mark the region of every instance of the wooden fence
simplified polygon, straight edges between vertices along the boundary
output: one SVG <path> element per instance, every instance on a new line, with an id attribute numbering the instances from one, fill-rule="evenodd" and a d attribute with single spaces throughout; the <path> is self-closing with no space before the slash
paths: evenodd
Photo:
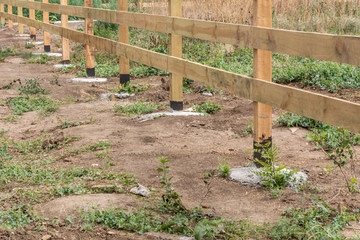
<path id="1" fill-rule="evenodd" d="M 254 26 L 188 19 L 179 16 L 179 11 L 170 7 L 169 13 L 176 16 L 163 16 L 102 9 L 96 9 L 89 7 L 71 6 L 19 0 L 0 0 L 0 17 L 36 28 L 93 47 L 99 50 L 103 50 L 121 57 L 123 62 L 127 59 L 170 72 L 173 76 L 171 84 L 171 99 L 175 102 L 182 101 L 182 78 L 186 77 L 232 94 L 249 99 L 334 125 L 355 131 L 360 133 L 360 105 L 355 103 L 287 86 L 273 83 L 264 78 L 258 79 L 214 68 L 186 60 L 181 58 L 181 36 L 189 37 L 252 48 L 262 50 L 316 59 L 356 65 L 360 65 L 360 36 L 344 36 L 283 30 L 266 27 Z M 16 15 L 3 11 L 3 4 L 61 14 L 65 16 L 73 16 L 119 24 L 125 32 L 128 26 L 171 34 L 170 55 L 161 54 L 137 47 L 129 45 L 123 35 L 119 42 L 82 32 Z M 173 7 L 177 0 L 171 0 Z M 271 3 L 271 0 L 264 0 L 263 2 Z M 119 3 L 119 9 L 124 10 L 124 4 L 121 9 Z M 257 0 L 253 2 L 262 2 Z"/>

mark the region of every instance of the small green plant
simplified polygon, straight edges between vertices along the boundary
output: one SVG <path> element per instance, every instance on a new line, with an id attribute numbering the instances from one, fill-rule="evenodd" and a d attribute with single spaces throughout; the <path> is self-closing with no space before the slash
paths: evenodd
<path id="1" fill-rule="evenodd" d="M 221 177 L 226 178 L 230 175 L 230 168 L 226 160 L 229 157 L 227 157 L 223 160 L 222 164 L 219 164 L 219 166 L 218 170 Z"/>
<path id="2" fill-rule="evenodd" d="M 36 45 L 31 42 L 26 42 L 25 45 L 26 50 L 27 49 L 31 49 L 35 47 L 35 46 Z"/>
<path id="3" fill-rule="evenodd" d="M 165 194 L 162 196 L 163 200 L 161 204 L 161 211 L 169 213 L 179 213 L 184 212 L 187 210 L 186 209 L 181 202 L 180 195 L 171 187 L 172 185 L 171 179 L 174 177 L 170 176 L 170 166 L 166 165 L 171 161 L 167 157 L 163 156 L 164 157 L 157 157 L 158 161 L 159 159 L 162 166 L 156 170 L 163 175 L 160 178 L 160 182 L 162 186 L 165 190 Z"/>
<path id="4" fill-rule="evenodd" d="M 1 129 L 0 132 L 0 137 L 1 137 L 5 135 L 7 131 L 3 129 Z"/>
<path id="5" fill-rule="evenodd" d="M 132 104 L 128 104 L 124 106 L 118 105 L 114 105 L 114 109 L 115 113 L 120 115 L 125 114 L 128 116 L 137 115 L 154 112 L 155 111 L 161 107 L 161 106 L 162 105 L 149 102 L 146 102 L 138 101 Z"/>
<path id="6" fill-rule="evenodd" d="M 57 118 L 61 125 L 60 128 L 63 129 L 74 127 L 78 127 L 79 126 L 91 124 L 97 121 L 92 118 L 89 119 L 91 120 L 85 121 L 73 122 L 66 120 L 62 120 L 58 115 Z"/>
<path id="7" fill-rule="evenodd" d="M 252 150 L 261 154 L 261 158 L 266 159 L 266 162 L 258 159 L 254 160 L 262 165 L 261 171 L 253 171 L 253 173 L 261 177 L 262 177 L 261 183 L 265 185 L 265 187 L 269 189 L 273 192 L 275 196 L 279 194 L 283 188 L 289 186 L 290 182 L 294 181 L 294 174 L 297 172 L 294 170 L 288 170 L 279 159 L 278 154 L 279 148 L 274 144 L 271 145 L 271 142 L 267 142 L 264 146 L 258 145 L 258 149 Z"/>
<path id="8" fill-rule="evenodd" d="M 53 78 L 54 79 L 50 80 L 50 84 L 60 86 L 59 81 L 58 83 L 59 77 L 59 75 L 58 74 L 54 74 L 53 77 Z"/>
<path id="9" fill-rule="evenodd" d="M 358 137 L 349 131 L 341 128 L 338 128 L 335 130 L 337 138 L 337 142 L 334 148 L 329 147 L 325 148 L 326 145 L 324 143 L 326 140 L 326 136 L 320 133 L 320 131 L 314 130 L 313 137 L 314 141 L 318 147 L 322 149 L 333 162 L 334 166 L 337 166 L 343 176 L 346 183 L 346 186 L 349 192 L 359 192 L 359 186 L 357 181 L 356 168 L 356 163 L 358 160 L 356 157 L 356 152 L 352 145 L 353 141 L 358 141 L 353 139 Z"/>
<path id="10" fill-rule="evenodd" d="M 41 114 L 41 116 L 45 116 L 56 111 L 59 107 L 59 103 L 54 100 L 45 97 L 40 95 L 41 96 L 34 96 L 28 95 L 26 96 L 21 96 L 10 99 L 8 103 L 10 108 L 12 109 L 13 114 L 18 115 L 20 115 L 26 112 L 38 110 L 40 110 Z"/>
<path id="11" fill-rule="evenodd" d="M 48 62 L 53 58 L 45 54 L 41 54 L 40 56 L 36 56 L 36 57 L 29 60 L 28 63 L 44 64 L 48 63 Z"/>
<path id="12" fill-rule="evenodd" d="M 127 93 L 132 94 L 139 92 L 143 92 L 149 89 L 152 86 L 148 83 L 147 85 L 137 84 L 138 83 L 133 84 L 129 82 L 127 82 L 126 85 L 122 84 L 118 84 L 117 92 L 119 93 L 123 92 Z"/>
<path id="13" fill-rule="evenodd" d="M 245 137 L 250 135 L 253 134 L 254 130 L 254 126 L 252 121 L 249 122 L 249 123 L 245 128 L 242 133 Z"/>
<path id="14" fill-rule="evenodd" d="M 357 214 L 351 215 L 347 209 L 344 213 L 339 213 L 328 205 L 325 201 L 311 196 L 313 207 L 308 209 L 302 208 L 289 208 L 285 213 L 285 215 L 271 230 L 272 239 L 341 239 L 341 232 L 350 221 L 354 221 L 358 217 Z"/>
<path id="15" fill-rule="evenodd" d="M 222 107 L 221 105 L 217 105 L 212 102 L 205 102 L 204 104 L 200 105 L 195 105 L 194 108 L 196 112 L 207 114 L 211 114 L 222 109 Z"/>
<path id="16" fill-rule="evenodd" d="M 12 159 L 12 158 L 7 151 L 7 145 L 2 145 L 4 146 L 0 147 L 0 158 L 3 160 L 7 160 Z"/>
<path id="17" fill-rule="evenodd" d="M 39 82 L 37 81 L 40 79 L 36 78 L 32 78 L 34 79 L 25 79 L 25 85 L 22 84 L 20 80 L 19 82 L 20 84 L 19 90 L 21 94 L 26 94 L 26 95 L 30 94 L 34 95 L 35 94 L 46 94 L 50 93 L 41 87 Z"/>

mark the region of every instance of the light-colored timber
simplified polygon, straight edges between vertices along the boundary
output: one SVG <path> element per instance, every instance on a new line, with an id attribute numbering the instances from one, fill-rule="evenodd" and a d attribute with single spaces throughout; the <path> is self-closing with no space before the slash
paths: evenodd
<path id="1" fill-rule="evenodd" d="M 13 28 L 13 21 L 11 20 L 8 21 L 8 26 L 9 28 Z M 8 13 L 11 14 L 12 14 L 12 7 L 13 9 L 12 5 L 8 5 Z"/>
<path id="2" fill-rule="evenodd" d="M 2 3 L 0 3 L 0 12 L 4 12 L 4 4 Z M 3 26 L 5 23 L 5 18 L 3 17 L 0 18 L 0 22 Z"/>
<path id="3" fill-rule="evenodd" d="M 276 107 L 317 120 L 348 129 L 360 133 L 360 121 L 359 117 L 360 108 L 360 104 L 355 103 L 295 88 L 261 80 L 233 73 L 192 62 L 179 58 L 146 50 L 141 48 L 118 42 L 112 40 L 91 35 L 78 31 L 40 22 L 23 17 L 16 16 L 1 12 L 0 17 L 4 17 L 20 23 L 50 32 L 83 44 L 89 44 L 100 50 L 103 50 L 119 56 L 123 56 L 132 60 L 146 65 L 155 67 L 166 71 L 178 74 L 218 89 L 223 90 L 235 95 Z"/>
<path id="4" fill-rule="evenodd" d="M 61 34 L 58 35 L 62 36 L 62 59 L 64 63 L 66 63 L 70 61 L 70 54 L 69 39 L 65 37 Z M 68 28 L 68 15 L 64 14 L 61 14 L 61 27 L 64 29 Z M 68 4 L 68 1 L 66 0 L 60 0 L 60 4 L 64 6 Z M 51 12 L 50 10 L 49 12 Z"/>
<path id="5" fill-rule="evenodd" d="M 189 37 L 212 41 L 265 50 L 280 53 L 321 60 L 345 63 L 353 65 L 360 65 L 360 54 L 353 54 L 360 52 L 360 36 L 352 36 L 305 32 L 276 29 L 238 24 L 224 23 L 191 19 L 127 12 L 102 9 L 85 8 L 77 6 L 64 6 L 56 4 L 48 4 L 37 2 L 33 2 L 14 0 L 1 0 L 2 3 L 43 10 L 50 12 L 86 18 L 90 18 L 102 21 L 126 25 L 159 32 L 172 33 Z"/>
<path id="6" fill-rule="evenodd" d="M 19 23 L 18 26 L 18 33 L 20 34 L 24 34 L 24 31 L 23 24 Z M 22 7 L 18 7 L 18 14 L 19 16 L 23 16 L 23 9 Z"/>
<path id="7" fill-rule="evenodd" d="M 181 73 L 181 75 L 170 72 L 170 101 L 174 103 L 174 110 L 183 110 L 183 77 Z M 169 54 L 178 58 L 182 58 L 182 36 L 172 33 L 170 34 L 169 49 Z M 182 17 L 182 0 L 168 0 L 168 12 L 169 16 Z"/>
<path id="8" fill-rule="evenodd" d="M 44 36 L 44 46 L 50 46 L 50 33 L 49 33 L 45 31 L 43 32 Z M 43 11 L 43 22 L 45 23 L 49 23 L 49 12 L 45 11 Z M 43 3 L 48 3 L 48 0 L 42 0 Z"/>
<path id="9" fill-rule="evenodd" d="M 91 72 L 89 76 L 93 77 L 95 73 L 95 58 L 94 51 L 95 51 L 94 47 L 90 45 L 86 45 L 85 47 L 86 63 L 86 69 L 92 70 L 92 75 Z M 94 31 L 93 20 L 89 18 L 85 18 L 85 32 L 88 34 L 93 35 L 94 33 Z M 93 0 L 84 0 L 84 6 L 87 7 L 92 7 L 93 5 Z"/>
<path id="10" fill-rule="evenodd" d="M 29 8 L 29 18 L 33 20 L 35 19 L 35 9 L 33 8 Z M 36 28 L 32 27 L 30 27 L 30 35 L 32 39 L 35 39 L 36 37 Z M 28 0 L 30 3 L 35 1 L 33 0 Z"/>
<path id="11" fill-rule="evenodd" d="M 272 141 L 272 106 L 261 103 L 254 101 L 254 122 L 253 120 L 254 127 L 254 142 L 258 144 L 265 144 Z M 253 73 L 255 78 L 267 81 L 272 81 L 272 52 L 264 50 L 258 49 L 253 49 Z M 254 25 L 262 27 L 272 28 L 272 0 L 253 0 L 253 21 Z"/>
<path id="12" fill-rule="evenodd" d="M 130 70 L 129 59 L 121 55 L 119 63 L 120 82 L 121 84 L 125 84 L 131 79 L 129 78 Z M 129 42 L 129 33 L 128 26 L 123 24 L 119 24 L 118 28 L 119 32 L 119 42 L 126 44 L 130 43 Z M 118 0 L 118 10 L 121 11 L 128 11 L 128 1 L 126 0 Z"/>

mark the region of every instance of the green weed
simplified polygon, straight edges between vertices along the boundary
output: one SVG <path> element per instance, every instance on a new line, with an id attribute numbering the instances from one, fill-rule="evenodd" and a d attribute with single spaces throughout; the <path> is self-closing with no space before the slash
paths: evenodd
<path id="1" fill-rule="evenodd" d="M 27 49 L 31 49 L 35 47 L 35 44 L 34 44 L 30 42 L 26 42 L 25 44 L 25 48 Z"/>
<path id="2" fill-rule="evenodd" d="M 252 121 L 251 120 L 247 126 L 246 126 L 242 132 L 243 136 L 245 136 L 245 137 L 250 135 L 253 134 L 254 130 L 254 126 Z"/>
<path id="3" fill-rule="evenodd" d="M 35 58 L 31 58 L 28 62 L 29 63 L 42 64 L 46 64 L 54 58 L 52 57 L 51 57 L 45 54 L 41 54 L 40 56 L 36 56 Z"/>
<path id="4" fill-rule="evenodd" d="M 222 164 L 219 164 L 219 166 L 218 170 L 221 177 L 226 178 L 230 175 L 230 168 L 226 160 L 229 157 L 226 157 L 226 159 L 224 159 Z"/>
<path id="5" fill-rule="evenodd" d="M 135 83 L 135 84 L 128 82 L 127 81 L 126 85 L 120 84 L 118 84 L 117 92 L 119 93 L 123 92 L 127 93 L 132 94 L 139 92 L 143 92 L 151 88 L 151 85 L 149 83 L 146 85 L 139 84 Z"/>
<path id="6" fill-rule="evenodd" d="M 41 87 L 39 82 L 37 81 L 40 79 L 36 78 L 32 78 L 34 79 L 25 79 L 25 85 L 22 84 L 21 81 L 19 81 L 20 85 L 19 90 L 21 94 L 30 94 L 34 95 L 37 94 L 48 94 L 50 93 Z"/>
<path id="7" fill-rule="evenodd" d="M 195 105 L 194 108 L 196 112 L 207 114 L 211 114 L 222 109 L 223 106 L 214 104 L 213 102 L 205 102 L 204 104 L 200 105 Z"/>
<path id="8" fill-rule="evenodd" d="M 325 201 L 312 197 L 313 207 L 308 209 L 300 208 L 290 208 L 285 212 L 285 216 L 272 228 L 271 234 L 273 239 L 341 239 L 341 232 L 350 221 L 358 219 L 356 215 L 350 215 L 350 211 L 346 211 L 340 215 L 336 210 L 331 208 Z"/>
<path id="9" fill-rule="evenodd" d="M 255 161 L 261 164 L 261 171 L 253 171 L 254 174 L 262 177 L 261 183 L 265 185 L 265 187 L 271 190 L 274 196 L 278 196 L 283 188 L 289 186 L 290 182 L 294 181 L 294 174 L 297 172 L 294 170 L 288 170 L 286 166 L 284 166 L 282 162 L 279 161 L 278 152 L 279 148 L 274 144 L 271 145 L 271 142 L 267 142 L 263 147 L 259 145 L 259 149 L 252 150 L 260 153 L 262 158 L 267 160 L 265 162 L 255 158 Z"/>
<path id="10" fill-rule="evenodd" d="M 11 108 L 13 114 L 18 115 L 31 111 L 40 110 L 41 114 L 41 116 L 45 116 L 50 114 L 56 111 L 59 107 L 59 103 L 56 101 L 46 97 L 42 96 L 34 96 L 28 95 L 26 96 L 21 96 L 10 99 L 8 103 L 10 108 Z"/>
<path id="11" fill-rule="evenodd" d="M 120 115 L 124 114 L 128 116 L 130 116 L 144 114 L 153 112 L 159 109 L 162 105 L 149 102 L 147 102 L 137 101 L 137 102 L 123 106 L 119 105 L 114 105 L 114 110 L 116 114 Z"/>
<path id="12" fill-rule="evenodd" d="M 37 222 L 39 219 L 34 214 L 31 206 L 27 205 L 20 204 L 20 205 L 13 207 L 10 209 L 2 211 L 0 211 L 0 228 L 3 229 L 15 230 L 20 227 L 23 227 L 33 222 Z"/>
<path id="13" fill-rule="evenodd" d="M 91 124 L 95 122 L 95 121 L 97 121 L 92 118 L 89 119 L 91 120 L 85 121 L 73 122 L 65 120 L 63 120 L 59 117 L 57 115 L 57 118 L 61 125 L 60 128 L 63 129 L 74 127 L 78 127 L 79 126 Z"/>

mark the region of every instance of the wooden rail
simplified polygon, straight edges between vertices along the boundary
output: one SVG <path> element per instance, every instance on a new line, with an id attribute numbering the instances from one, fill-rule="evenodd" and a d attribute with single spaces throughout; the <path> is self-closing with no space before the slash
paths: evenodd
<path id="1" fill-rule="evenodd" d="M 360 65 L 360 54 L 354 54 L 360 52 L 360 36 L 345 36 L 285 30 L 251 26 L 239 24 L 224 23 L 183 18 L 117 11 L 111 10 L 90 8 L 75 6 L 67 6 L 55 4 L 14 0 L 1 0 L 0 2 L 5 4 L 16 5 L 25 8 L 31 8 L 44 11 L 72 16 L 95 19 L 101 21 L 141 28 L 153 31 L 182 35 L 183 36 L 224 43 L 259 49 L 286 54 L 316 59 L 321 60 L 345 63 L 353 65 Z"/>
<path id="2" fill-rule="evenodd" d="M 358 104 L 322 95 L 291 87 L 277 84 L 233 73 L 196 63 L 172 56 L 158 53 L 108 39 L 65 28 L 51 24 L 44 23 L 34 20 L 1 12 L 0 17 L 4 17 L 20 23 L 46 31 L 86 45 L 91 45 L 100 50 L 103 50 L 118 56 L 122 56 L 143 64 L 154 67 L 186 77 L 218 89 L 226 91 L 235 95 L 280 108 L 301 115 L 358 132 L 360 132 L 360 121 L 359 117 L 360 109 L 360 104 Z"/>

